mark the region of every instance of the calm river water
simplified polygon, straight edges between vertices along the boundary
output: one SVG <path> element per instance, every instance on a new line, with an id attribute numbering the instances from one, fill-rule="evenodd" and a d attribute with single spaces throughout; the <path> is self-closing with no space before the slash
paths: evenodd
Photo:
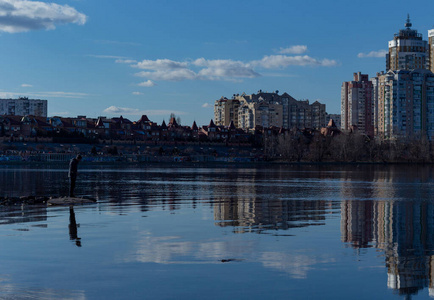
<path id="1" fill-rule="evenodd" d="M 434 166 L 302 166 L 216 167 L 141 165 L 80 165 L 76 194 L 98 198 L 98 203 L 73 208 L 34 206 L 0 207 L 0 299 L 350 299 L 428 299 L 434 296 Z M 66 195 L 68 190 L 66 165 L 0 165 L 0 196 L 43 195 Z"/>

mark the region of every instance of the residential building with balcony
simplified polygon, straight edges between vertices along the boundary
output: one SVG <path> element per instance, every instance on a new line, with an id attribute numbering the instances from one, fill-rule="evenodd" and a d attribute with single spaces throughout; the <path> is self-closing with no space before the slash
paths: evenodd
<path id="1" fill-rule="evenodd" d="M 381 137 L 388 138 L 399 138 L 404 137 L 417 138 L 421 138 L 425 137 L 431 140 L 434 138 L 434 74 L 428 70 L 417 69 L 419 70 L 401 70 L 391 71 L 378 77 L 379 81 L 378 106 L 379 110 L 378 129 L 378 133 Z"/>
<path id="2" fill-rule="evenodd" d="M 281 104 L 271 104 L 265 101 L 260 100 L 256 102 L 245 103 L 240 106 L 239 110 L 238 123 L 238 127 L 247 131 L 252 130 L 257 126 L 260 126 L 265 128 L 272 127 L 282 127 L 283 123 L 282 124 L 283 117 L 282 119 L 283 108 Z"/>
<path id="3" fill-rule="evenodd" d="M 234 124 L 238 124 L 238 110 L 241 102 L 237 99 L 227 99 L 225 96 L 220 99 L 215 101 L 214 108 L 214 121 L 217 126 L 229 126 L 232 120 Z"/>
<path id="4" fill-rule="evenodd" d="M 377 81 L 373 84 L 377 86 L 378 120 L 378 135 L 385 138 L 427 138 L 431 140 L 434 138 L 434 76 L 432 72 L 434 68 L 432 64 L 434 30 L 428 31 L 429 42 L 423 40 L 422 35 L 411 29 L 412 25 L 408 17 L 405 28 L 395 35 L 394 40 L 389 42 L 389 54 L 386 60 L 388 73 L 377 75 Z"/>
<path id="5" fill-rule="evenodd" d="M 298 128 L 302 129 L 306 128 L 319 129 L 326 125 L 326 106 L 316 101 L 310 105 L 308 100 L 297 100 L 285 92 L 279 96 L 279 91 L 271 92 L 264 92 L 261 90 L 256 94 L 247 95 L 246 93 L 234 95 L 232 100 L 223 97 L 215 102 L 214 111 L 214 116 L 215 124 L 228 126 L 232 120 L 235 126 L 247 130 L 254 130 L 256 126 L 267 127 L 273 126 L 287 129 Z M 235 118 L 235 112 L 238 112 Z"/>

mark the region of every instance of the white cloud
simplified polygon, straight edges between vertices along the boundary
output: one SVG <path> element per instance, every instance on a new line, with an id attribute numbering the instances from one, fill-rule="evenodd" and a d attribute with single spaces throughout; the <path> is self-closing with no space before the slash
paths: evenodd
<path id="1" fill-rule="evenodd" d="M 90 54 L 86 56 L 90 57 L 106 59 L 116 59 L 116 62 L 120 62 L 128 59 L 128 58 L 121 56 L 105 55 L 96 55 Z"/>
<path id="2" fill-rule="evenodd" d="M 148 60 L 144 60 L 132 66 L 138 68 L 148 70 L 136 73 L 136 76 L 145 77 L 154 80 L 181 81 L 184 80 L 224 80 L 241 77 L 250 78 L 261 76 L 259 74 L 242 62 L 230 60 L 207 60 L 203 58 L 199 58 L 192 62 L 180 62 L 166 59 Z M 192 68 L 199 67 L 200 70 L 196 73 Z"/>
<path id="3" fill-rule="evenodd" d="M 359 53 L 358 56 L 360 58 L 384 58 L 388 52 L 387 50 L 379 50 L 377 51 L 372 51 L 368 53 Z"/>
<path id="4" fill-rule="evenodd" d="M 208 103 L 204 103 L 202 106 L 203 108 L 207 108 L 212 106 L 212 105 Z"/>
<path id="5" fill-rule="evenodd" d="M 134 66 L 141 69 L 152 70 L 160 70 L 177 69 L 181 69 L 189 67 L 187 62 L 180 62 L 174 61 L 167 59 L 158 59 L 156 60 L 144 60 L 140 62 L 135 65 Z"/>
<path id="6" fill-rule="evenodd" d="M 130 64 L 134 64 L 138 62 L 136 60 L 128 59 L 118 59 L 114 62 L 119 63 Z"/>
<path id="7" fill-rule="evenodd" d="M 53 3 L 47 3 L 38 1 L 20 0 L 0 0 L 0 31 L 12 33 L 23 32 L 42 29 L 50 30 L 55 29 L 57 25 L 72 23 L 82 25 L 86 23 L 87 16 L 79 12 L 72 7 L 65 5 L 61 5 Z"/>
<path id="8" fill-rule="evenodd" d="M 328 67 L 337 65 L 337 61 L 327 59 L 319 60 L 311 57 L 307 55 L 301 56 L 272 55 L 268 56 L 263 56 L 262 60 L 256 61 L 251 62 L 251 65 L 263 67 L 269 69 L 273 69 L 284 68 L 290 66 L 324 66 Z"/>
<path id="9" fill-rule="evenodd" d="M 302 54 L 306 52 L 307 52 L 307 46 L 305 45 L 297 45 L 286 48 L 280 48 L 280 50 L 278 52 L 281 54 Z"/>
<path id="10" fill-rule="evenodd" d="M 29 84 L 21 84 L 21 87 L 33 87 L 33 85 Z"/>
<path id="11" fill-rule="evenodd" d="M 151 87 L 155 86 L 155 83 L 153 81 L 149 80 L 148 80 L 146 81 L 145 81 L 141 83 L 138 84 L 138 86 L 147 87 Z"/>
<path id="12" fill-rule="evenodd" d="M 242 77 L 247 78 L 252 78 L 260 76 L 260 75 L 247 65 L 242 62 L 238 61 L 228 60 L 208 60 L 201 58 L 194 61 L 193 65 L 201 67 L 206 67 L 198 72 L 199 76 L 205 79 L 212 80 L 218 80 L 235 77 L 236 78 Z"/>
<path id="13" fill-rule="evenodd" d="M 339 65 L 337 64 L 339 63 L 335 60 L 327 59 L 323 59 L 319 61 L 319 65 L 325 67 L 331 67 Z"/>
<path id="14" fill-rule="evenodd" d="M 114 106 L 111 106 L 103 110 L 104 113 L 115 114 L 139 114 L 140 110 L 131 108 L 127 108 Z"/>
<path id="15" fill-rule="evenodd" d="M 49 91 L 47 92 L 35 92 L 27 93 L 5 92 L 0 92 L 0 98 L 12 98 L 16 97 L 25 96 L 31 98 L 37 98 L 41 99 L 50 98 L 84 98 L 90 95 L 85 93 L 71 92 L 53 91 Z"/>
<path id="16" fill-rule="evenodd" d="M 133 95 L 143 95 L 143 93 L 139 92 L 132 92 Z"/>
<path id="17" fill-rule="evenodd" d="M 42 97 L 49 97 L 68 98 L 83 98 L 88 96 L 90 95 L 85 93 L 69 92 L 55 91 L 53 92 L 40 92 L 32 93 L 32 95 L 36 95 Z"/>
<path id="18" fill-rule="evenodd" d="M 197 79 L 197 74 L 193 71 L 189 69 L 164 69 L 162 70 L 148 71 L 144 71 L 137 73 L 136 72 L 136 76 L 149 78 L 150 79 L 154 80 L 173 81 L 192 80 Z"/>
<path id="19" fill-rule="evenodd" d="M 187 114 L 186 112 L 169 110 L 142 110 L 135 108 L 119 107 L 115 106 L 111 106 L 103 110 L 104 113 L 115 115 L 123 114 L 124 115 L 138 115 L 159 116 L 167 116 L 173 113 L 176 115 L 183 115 Z"/>
<path id="20" fill-rule="evenodd" d="M 295 78 L 300 76 L 295 74 L 278 73 L 270 72 L 266 72 L 268 73 L 263 73 L 263 76 L 270 77 L 280 77 Z"/>
<path id="21" fill-rule="evenodd" d="M 139 86 L 153 86 L 155 81 L 172 81 L 195 80 L 227 80 L 236 82 L 240 82 L 244 78 L 255 78 L 262 75 L 255 68 L 278 69 L 283 69 L 289 66 L 316 66 L 329 67 L 338 65 L 335 60 L 327 59 L 319 59 L 313 58 L 307 55 L 302 56 L 274 55 L 265 56 L 260 60 L 245 62 L 237 60 L 225 59 L 213 59 L 199 58 L 194 60 L 180 61 L 176 61 L 168 59 L 144 60 L 138 62 L 134 60 L 122 58 L 117 58 L 116 63 L 126 63 L 131 65 L 131 67 L 144 70 L 134 74 L 137 76 L 146 78 L 147 80 L 139 84 Z M 281 48 L 280 52 L 291 53 L 301 53 L 307 51 L 307 46 L 301 45 L 296 45 L 286 49 Z M 282 73 L 276 76 L 284 76 Z"/>

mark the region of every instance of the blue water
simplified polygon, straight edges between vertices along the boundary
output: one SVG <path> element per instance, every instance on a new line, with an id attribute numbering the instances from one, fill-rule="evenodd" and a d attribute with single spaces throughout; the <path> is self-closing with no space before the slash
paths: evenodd
<path id="1" fill-rule="evenodd" d="M 434 294 L 434 225 L 433 166 L 308 166 L 211 167 L 140 165 L 80 165 L 76 194 L 98 198 L 97 204 L 69 207 L 26 206 L 0 207 L 0 299 L 349 299 L 398 299 L 402 298 L 427 299 Z M 2 165 L 0 169 L 0 196 L 45 195 L 61 196 L 68 193 L 67 165 Z"/>

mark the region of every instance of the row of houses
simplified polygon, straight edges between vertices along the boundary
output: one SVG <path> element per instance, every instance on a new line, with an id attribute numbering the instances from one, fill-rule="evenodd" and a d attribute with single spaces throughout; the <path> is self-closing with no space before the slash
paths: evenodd
<path id="1" fill-rule="evenodd" d="M 85 116 L 78 116 L 74 118 L 30 116 L 4 115 L 0 117 L 0 136 L 16 138 L 36 137 L 71 138 L 85 138 L 99 140 L 109 139 L 124 140 L 167 141 L 228 141 L 247 142 L 250 136 L 242 130 L 236 128 L 233 123 L 228 126 L 218 126 L 211 120 L 209 124 L 199 127 L 195 122 L 190 126 L 183 126 L 177 123 L 176 118 L 171 118 L 169 123 L 163 122 L 159 125 L 151 120 L 144 114 L 138 121 L 132 121 L 122 116 L 113 118 L 100 117 L 96 118 L 88 118 Z"/>
<path id="2" fill-rule="evenodd" d="M 254 142 L 260 143 L 264 135 L 276 135 L 288 132 L 286 128 L 273 126 L 268 127 L 256 126 L 253 131 L 246 131 L 236 127 L 232 121 L 229 126 L 217 125 L 211 120 L 209 124 L 198 127 L 195 121 L 191 126 L 183 126 L 177 123 L 176 118 L 171 118 L 168 124 L 164 121 L 159 125 L 144 115 L 137 121 L 132 121 L 122 116 L 114 118 L 99 117 L 95 118 L 88 118 L 84 116 L 78 116 L 74 118 L 27 116 L 3 115 L 0 119 L 0 137 L 21 138 L 37 137 L 66 138 L 84 138 L 97 141 L 110 139 L 115 140 L 159 141 L 212 141 L 242 143 Z M 332 119 L 328 126 L 319 131 L 324 135 L 331 135 L 338 134 L 339 130 Z"/>

